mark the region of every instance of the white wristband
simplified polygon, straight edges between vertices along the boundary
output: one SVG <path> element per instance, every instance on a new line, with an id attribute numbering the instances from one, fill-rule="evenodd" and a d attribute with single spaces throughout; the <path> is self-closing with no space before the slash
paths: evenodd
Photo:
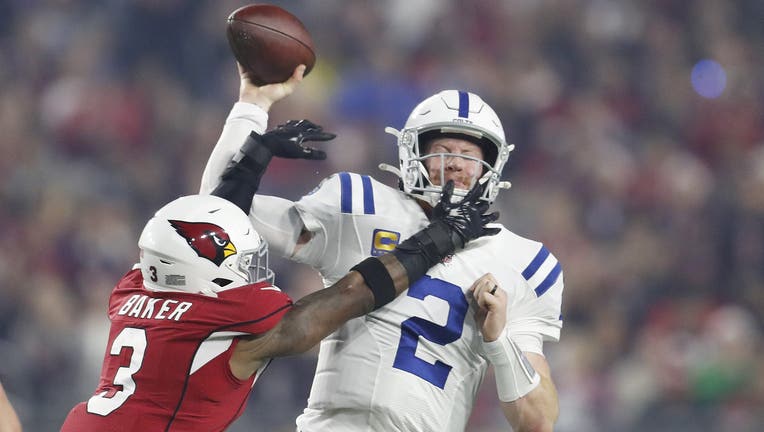
<path id="1" fill-rule="evenodd" d="M 499 399 L 504 402 L 512 402 L 524 396 L 534 389 L 540 382 L 540 376 L 509 336 L 506 327 L 501 335 L 493 342 L 483 342 L 483 348 L 489 360 L 493 365 Z"/>
<path id="2" fill-rule="evenodd" d="M 226 123 L 241 120 L 247 121 L 251 124 L 248 127 L 249 130 L 255 130 L 258 134 L 263 134 L 266 128 L 269 115 L 267 111 L 263 110 L 260 106 L 252 103 L 244 102 L 236 102 L 233 106 L 226 120 Z"/>

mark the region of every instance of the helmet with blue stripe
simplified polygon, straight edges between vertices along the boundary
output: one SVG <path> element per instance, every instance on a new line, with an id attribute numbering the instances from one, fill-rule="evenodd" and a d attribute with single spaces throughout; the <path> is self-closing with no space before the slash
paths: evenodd
<path id="1" fill-rule="evenodd" d="M 482 164 L 483 170 L 478 181 L 482 184 L 487 182 L 482 198 L 490 203 L 494 201 L 500 189 L 510 187 L 510 182 L 501 181 L 501 173 L 514 146 L 506 143 L 503 127 L 495 111 L 476 94 L 457 90 L 444 90 L 426 99 L 414 108 L 401 131 L 388 127 L 385 131 L 396 136 L 398 142 L 400 171 L 383 164 L 381 168 L 395 173 L 400 176 L 403 191 L 428 202 L 433 205 L 439 200 L 443 179 L 436 181 L 431 180 L 424 162 L 428 159 L 438 157 L 461 157 L 472 159 L 466 156 L 447 153 L 427 153 L 427 145 L 433 138 L 446 137 L 463 139 L 479 145 L 484 155 L 483 160 L 476 160 Z M 464 196 L 469 191 L 457 189 L 453 195 Z"/>

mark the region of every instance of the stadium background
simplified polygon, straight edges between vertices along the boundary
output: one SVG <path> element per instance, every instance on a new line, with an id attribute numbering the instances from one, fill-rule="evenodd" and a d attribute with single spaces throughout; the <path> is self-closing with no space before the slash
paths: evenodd
<path id="1" fill-rule="evenodd" d="M 274 161 L 261 191 L 297 199 L 329 173 L 342 170 L 373 174 L 392 185 L 395 179 L 375 169 L 378 162 L 396 163 L 395 142 L 382 131 L 388 125 L 400 127 L 417 100 L 444 88 L 470 89 L 483 96 L 500 113 L 510 141 L 518 146 L 503 174 L 514 186 L 500 195 L 501 221 L 517 233 L 544 241 L 563 263 L 566 280 L 563 339 L 546 350 L 559 391 L 561 412 L 557 431 L 764 431 L 764 358 L 762 335 L 764 311 L 764 3 L 759 0 L 535 0 L 473 1 L 460 0 L 310 1 L 277 2 L 300 17 L 314 36 L 318 65 L 295 95 L 273 107 L 271 126 L 291 118 L 309 118 L 338 133 L 325 163 Z M 243 1 L 117 0 L 1 0 L 0 9 L 0 375 L 27 431 L 55 431 L 72 405 L 87 398 L 96 383 L 106 336 L 105 304 L 112 285 L 137 260 L 137 235 L 152 211 L 175 196 L 196 192 L 204 163 L 237 96 L 238 76 L 224 36 L 225 17 Z M 306 398 L 315 361 L 315 352 L 301 357 L 277 360 L 256 386 L 248 410 L 231 431 L 289 431 Z M 494 397 L 493 378 L 487 378 L 468 430 L 487 432 L 507 428 Z M 311 270 L 274 258 L 278 284 L 296 298 L 321 283 Z"/>

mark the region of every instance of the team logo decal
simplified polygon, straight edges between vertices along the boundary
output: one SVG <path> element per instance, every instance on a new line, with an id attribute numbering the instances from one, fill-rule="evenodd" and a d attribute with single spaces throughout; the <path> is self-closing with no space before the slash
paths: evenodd
<path id="1" fill-rule="evenodd" d="M 391 251 L 400 243 L 400 233 L 381 229 L 375 229 L 373 233 L 371 252 L 371 256 L 379 256 Z"/>
<path id="2" fill-rule="evenodd" d="M 177 233 L 183 237 L 198 256 L 209 260 L 219 266 L 227 257 L 237 253 L 235 245 L 231 242 L 230 238 L 223 228 L 211 223 L 197 222 L 188 222 L 176 220 L 168 220 Z"/>

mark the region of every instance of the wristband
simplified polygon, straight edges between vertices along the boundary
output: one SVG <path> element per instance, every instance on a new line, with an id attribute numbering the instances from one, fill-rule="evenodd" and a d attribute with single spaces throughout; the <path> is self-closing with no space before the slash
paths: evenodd
<path id="1" fill-rule="evenodd" d="M 259 187 L 260 181 L 272 157 L 272 152 L 262 142 L 262 137 L 253 131 L 246 140 L 240 151 L 223 173 L 218 185 L 210 194 L 229 200 L 236 205 L 246 213 L 250 213 L 253 198 Z"/>
<path id="2" fill-rule="evenodd" d="M 239 151 L 242 155 L 241 160 L 248 159 L 245 163 L 249 164 L 252 169 L 256 169 L 264 171 L 269 164 L 273 156 L 273 152 L 269 146 L 265 143 L 264 136 L 252 131 Z"/>
<path id="3" fill-rule="evenodd" d="M 496 381 L 497 391 L 500 400 L 504 402 L 512 402 L 526 395 L 538 386 L 540 382 L 540 376 L 531 365 L 525 356 L 511 339 L 506 328 L 494 342 L 483 342 L 483 348 L 489 361 L 493 364 Z"/>
<path id="4" fill-rule="evenodd" d="M 396 294 L 393 280 L 384 264 L 378 259 L 374 257 L 369 257 L 350 269 L 361 274 L 364 279 L 366 284 L 373 293 L 375 301 L 374 310 L 378 309 L 391 301 L 395 298 Z"/>

